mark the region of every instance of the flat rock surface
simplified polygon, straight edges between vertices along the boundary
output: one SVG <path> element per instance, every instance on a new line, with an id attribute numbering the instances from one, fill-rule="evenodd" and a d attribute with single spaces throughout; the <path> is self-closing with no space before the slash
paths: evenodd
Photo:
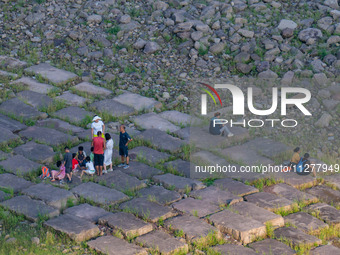
<path id="1" fill-rule="evenodd" d="M 28 127 L 27 126 L 23 124 L 18 121 L 12 119 L 7 116 L 0 114 L 0 127 L 1 127 L 8 130 L 12 132 L 16 132 L 24 129 Z"/>
<path id="2" fill-rule="evenodd" d="M 55 97 L 55 99 L 62 101 L 64 101 L 67 105 L 78 106 L 82 106 L 89 100 L 76 94 L 74 94 L 69 91 L 65 91 L 59 96 Z"/>
<path id="3" fill-rule="evenodd" d="M 52 114 L 55 116 L 56 116 L 61 119 L 67 121 L 71 123 L 77 123 L 77 124 L 84 120 L 88 116 L 92 118 L 95 114 L 84 109 L 79 107 L 74 106 L 70 106 L 66 108 L 64 108 Z"/>
<path id="4" fill-rule="evenodd" d="M 161 230 L 156 230 L 152 232 L 142 236 L 136 238 L 136 242 L 141 244 L 146 247 L 151 248 L 153 248 L 157 250 L 162 254 L 170 254 L 180 250 L 187 251 L 188 251 L 188 246 L 187 244 L 182 242 L 178 239 Z"/>
<path id="5" fill-rule="evenodd" d="M 1 135 L 0 140 L 0 144 L 4 144 L 9 143 L 9 142 L 14 140 L 18 140 L 19 138 L 18 136 L 14 134 L 10 131 L 1 127 L 0 128 Z"/>
<path id="6" fill-rule="evenodd" d="M 58 130 L 59 131 L 69 134 L 72 133 L 76 134 L 81 133 L 85 131 L 83 128 L 69 124 L 68 122 L 58 119 L 51 118 L 47 118 L 47 119 L 37 121 L 36 126 L 49 128 Z"/>
<path id="7" fill-rule="evenodd" d="M 10 155 L 9 154 L 2 151 L 0 151 L 0 161 L 7 159 Z"/>
<path id="8" fill-rule="evenodd" d="M 340 211 L 335 208 L 334 207 L 324 203 L 318 203 L 310 205 L 306 208 L 306 209 L 308 213 L 310 213 L 315 216 L 317 216 L 323 220 L 328 224 L 332 224 L 339 225 L 340 223 Z"/>
<path id="9" fill-rule="evenodd" d="M 124 104 L 133 108 L 137 111 L 148 110 L 146 111 L 151 111 L 155 108 L 159 108 L 163 105 L 161 103 L 152 98 L 145 97 L 138 94 L 130 93 L 124 93 L 112 99 L 122 104 Z"/>
<path id="10" fill-rule="evenodd" d="M 218 245 L 211 248 L 221 254 L 234 255 L 241 255 L 239 254 L 246 255 L 256 255 L 257 253 L 253 250 L 249 248 L 248 248 L 241 245 L 231 244 L 226 243 L 228 244 Z"/>
<path id="11" fill-rule="evenodd" d="M 114 236 L 103 236 L 93 240 L 92 240 L 87 243 L 89 247 L 95 250 L 104 254 L 113 255 L 147 255 L 148 253 L 145 249 L 137 245 L 128 242 L 124 240 Z"/>
<path id="12" fill-rule="evenodd" d="M 277 255 L 284 255 L 282 254 L 289 255 L 293 255 L 297 253 L 287 245 L 281 242 L 274 239 L 266 239 L 261 241 L 255 242 L 248 244 L 249 247 L 253 249 L 258 253 L 255 254 L 264 255 L 268 254 Z"/>
<path id="13" fill-rule="evenodd" d="M 26 103 L 38 109 L 38 110 L 45 109 L 46 109 L 53 104 L 53 99 L 48 96 L 40 94 L 40 93 L 27 90 L 26 91 L 22 91 L 18 93 L 17 94 L 18 97 Z"/>
<path id="14" fill-rule="evenodd" d="M 260 237 L 264 237 L 266 234 L 266 228 L 264 224 L 260 222 L 255 220 L 233 212 L 229 210 L 224 210 L 210 216 L 209 221 L 211 222 L 222 232 L 230 235 L 237 240 L 245 244 L 252 242 L 255 238 Z"/>
<path id="15" fill-rule="evenodd" d="M 293 246 L 296 246 L 301 244 L 310 245 L 314 245 L 314 243 L 320 245 L 322 241 L 314 236 L 306 234 L 301 230 L 297 229 L 293 227 L 283 227 L 275 230 L 274 229 L 274 234 L 276 239 L 283 239 L 291 242 Z"/>
<path id="16" fill-rule="evenodd" d="M 36 81 L 36 80 L 29 77 L 23 77 L 19 79 L 12 82 L 12 84 L 21 84 L 27 87 L 28 90 L 31 91 L 42 94 L 47 94 L 51 91 L 57 87 L 54 87 L 54 86 Z"/>
<path id="17" fill-rule="evenodd" d="M 306 192 L 318 198 L 322 201 L 333 205 L 335 206 L 340 205 L 340 191 L 336 190 L 324 185 L 318 185 L 306 190 Z"/>
<path id="18" fill-rule="evenodd" d="M 313 186 L 317 184 L 317 182 L 316 178 L 313 177 L 312 174 L 308 175 L 299 175 L 294 172 L 278 172 L 280 173 L 276 173 L 273 175 L 276 179 L 280 179 L 284 181 L 284 183 L 285 183 L 292 186 L 297 189 L 309 187 Z"/>
<path id="19" fill-rule="evenodd" d="M 305 212 L 298 212 L 285 216 L 284 219 L 285 223 L 289 223 L 301 230 L 307 233 L 311 231 L 320 230 L 318 229 L 324 228 L 329 226 L 322 221 Z"/>
<path id="20" fill-rule="evenodd" d="M 153 186 L 139 190 L 138 192 L 139 196 L 147 199 L 151 201 L 155 201 L 156 202 L 164 205 L 168 205 L 177 201 L 181 199 L 182 197 L 178 192 L 169 190 L 164 188 L 165 187 L 159 186 L 153 185 Z"/>
<path id="21" fill-rule="evenodd" d="M 189 141 L 190 137 L 190 131 L 191 127 L 187 127 L 183 128 L 173 133 L 175 134 L 179 137 L 184 140 Z"/>
<path id="22" fill-rule="evenodd" d="M 77 200 L 74 196 L 70 191 L 63 189 L 55 187 L 49 184 L 40 183 L 32 186 L 22 191 L 22 193 L 34 199 L 42 200 L 43 201 L 47 204 L 56 208 L 61 209 L 66 207 L 68 201 L 72 201 L 74 202 Z"/>
<path id="23" fill-rule="evenodd" d="M 221 189 L 221 190 L 225 190 L 230 192 L 235 195 L 239 196 L 243 196 L 251 194 L 256 193 L 259 191 L 258 189 L 252 186 L 244 184 L 244 183 L 234 180 L 230 178 L 222 178 L 224 179 L 219 179 L 214 182 L 214 186 L 215 186 Z"/>
<path id="24" fill-rule="evenodd" d="M 160 117 L 158 114 L 151 112 L 152 113 L 148 113 L 137 116 L 133 119 L 136 125 L 143 129 L 157 129 L 166 132 L 174 132 L 180 129 L 180 127 L 175 125 L 168 121 Z"/>
<path id="25" fill-rule="evenodd" d="M 260 222 L 264 224 L 269 223 L 273 226 L 276 227 L 282 227 L 284 224 L 284 220 L 281 216 L 262 208 L 255 205 L 255 204 L 247 202 L 242 201 L 242 202 L 237 203 L 230 206 L 230 209 L 235 212 L 236 212 L 241 215 L 251 218 Z"/>
<path id="26" fill-rule="evenodd" d="M 215 186 L 211 186 L 206 188 L 198 190 L 192 191 L 189 196 L 197 199 L 209 201 L 211 203 L 217 205 L 224 205 L 233 204 L 238 202 L 243 201 L 242 197 L 237 196 L 228 191 L 221 190 Z"/>
<path id="27" fill-rule="evenodd" d="M 152 222 L 156 222 L 161 218 L 164 220 L 168 218 L 176 215 L 176 214 L 171 208 L 164 206 L 159 205 L 158 203 L 152 202 L 144 198 L 135 198 L 122 204 L 118 207 L 122 210 L 134 213 L 135 214 L 139 217 L 145 219 L 146 219 Z"/>
<path id="28" fill-rule="evenodd" d="M 3 173 L 5 174 L 0 174 L 0 188 L 11 190 L 15 193 L 22 191 L 22 190 L 27 188 L 34 184 L 31 182 L 24 179 L 8 173 Z"/>
<path id="29" fill-rule="evenodd" d="M 205 200 L 196 199 L 189 197 L 190 198 L 183 199 L 177 202 L 172 204 L 173 208 L 184 213 L 190 214 L 200 218 L 217 212 L 221 210 L 221 209 L 218 205 L 214 204 L 209 201 Z"/>
<path id="30" fill-rule="evenodd" d="M 327 255 L 336 254 L 340 254 L 340 250 L 339 248 L 332 245 L 325 245 L 317 247 L 314 249 L 310 250 L 309 254 L 312 255 Z"/>
<path id="31" fill-rule="evenodd" d="M 45 226 L 50 227 L 57 231 L 65 234 L 69 236 L 73 241 L 80 242 L 88 240 L 97 236 L 100 232 L 99 228 L 94 224 L 82 218 L 68 214 L 64 214 L 56 218 L 48 220 L 44 224 Z"/>
<path id="32" fill-rule="evenodd" d="M 66 83 L 79 77 L 75 74 L 68 71 L 62 70 L 52 66 L 50 64 L 46 63 L 42 63 L 40 64 L 29 67 L 25 69 L 26 72 L 33 73 L 37 75 L 39 74 L 44 78 L 48 80 L 48 81 L 57 85 Z"/>
<path id="33" fill-rule="evenodd" d="M 191 164 L 189 161 L 185 161 L 181 159 L 175 159 L 177 160 L 166 162 L 164 165 L 165 167 L 171 171 L 171 170 L 175 170 L 176 171 L 185 177 L 190 178 L 190 172 Z"/>
<path id="34" fill-rule="evenodd" d="M 147 165 L 140 162 L 133 161 L 129 163 L 130 168 L 126 169 L 122 169 L 121 171 L 126 174 L 131 175 L 143 180 L 144 179 L 150 179 L 153 177 L 151 176 L 157 175 L 162 173 L 162 171 L 160 170 Z"/>
<path id="35" fill-rule="evenodd" d="M 166 174 L 153 176 L 153 178 L 152 178 L 155 182 L 160 183 L 166 188 L 170 189 L 174 189 L 179 192 L 183 193 L 188 191 L 201 189 L 205 187 L 205 186 L 202 182 L 179 176 L 168 173 Z"/>
<path id="36" fill-rule="evenodd" d="M 3 161 L 0 161 L 0 166 L 1 166 L 7 171 L 18 175 L 23 174 L 25 174 L 24 175 L 37 170 L 41 167 L 41 165 L 30 160 L 20 155 L 15 155 Z"/>
<path id="37" fill-rule="evenodd" d="M 147 129 L 137 136 L 137 137 L 147 141 L 149 142 L 158 148 L 158 149 L 165 150 L 172 152 L 178 152 L 185 143 L 184 141 L 178 138 L 176 138 L 170 135 L 165 132 L 158 129 Z"/>
<path id="38" fill-rule="evenodd" d="M 68 214 L 82 218 L 93 223 L 98 223 L 99 219 L 104 216 L 109 214 L 109 212 L 99 207 L 88 205 L 90 204 L 84 203 L 86 204 L 82 204 L 68 208 L 62 212 L 65 214 Z"/>
<path id="39" fill-rule="evenodd" d="M 136 159 L 140 158 L 154 164 L 158 163 L 158 162 L 167 160 L 170 156 L 169 154 L 162 152 L 157 151 L 153 149 L 143 146 L 139 146 L 141 147 L 136 147 L 130 150 L 129 152 L 129 156 L 131 156 L 131 159 Z"/>
<path id="40" fill-rule="evenodd" d="M 1 202 L 11 197 L 11 195 L 0 190 L 0 202 Z"/>
<path id="41" fill-rule="evenodd" d="M 73 141 L 71 142 L 79 141 L 77 137 L 66 134 L 54 129 L 42 127 L 32 126 L 20 132 L 19 135 L 24 137 L 33 139 L 34 141 L 38 141 L 53 146 L 67 143 L 69 141 Z"/>
<path id="42" fill-rule="evenodd" d="M 138 236 L 143 235 L 152 231 L 154 229 L 153 228 L 152 224 L 146 222 L 138 218 L 137 218 L 132 214 L 124 212 L 119 212 L 117 213 L 111 213 L 104 216 L 99 219 L 99 224 L 106 225 L 116 230 L 118 230 L 122 231 L 125 236 Z"/>
<path id="43" fill-rule="evenodd" d="M 180 231 L 181 229 L 184 233 L 187 240 L 196 240 L 198 239 L 207 237 L 210 233 L 216 233 L 218 236 L 221 232 L 215 227 L 205 221 L 198 218 L 194 216 L 188 215 L 183 215 L 176 217 L 172 218 L 165 221 L 165 226 L 169 229 L 173 231 L 175 230 Z"/>
<path id="44" fill-rule="evenodd" d="M 134 109 L 131 107 L 120 103 L 112 99 L 105 99 L 107 100 L 98 101 L 90 105 L 99 111 L 100 112 L 104 112 L 109 114 L 115 117 L 126 116 L 130 115 L 134 113 L 135 113 L 135 109 Z"/>
<path id="45" fill-rule="evenodd" d="M 34 141 L 31 141 L 27 143 L 19 146 L 14 149 L 14 152 L 23 156 L 28 159 L 44 164 L 49 164 L 53 163 L 53 159 L 55 154 L 52 148 L 46 145 L 42 144 L 35 143 Z"/>
<path id="46" fill-rule="evenodd" d="M 78 153 L 78 148 L 81 146 L 83 146 L 84 151 L 87 157 L 88 156 L 89 156 L 91 152 L 91 142 L 84 142 L 80 144 L 79 144 L 76 146 L 70 149 L 70 152 L 73 153 Z"/>
<path id="47" fill-rule="evenodd" d="M 27 196 L 17 196 L 5 201 L 1 203 L 2 206 L 18 214 L 22 214 L 30 220 L 34 221 L 38 221 L 39 217 L 46 216 L 51 218 L 56 216 L 60 214 L 58 209 L 45 204 L 44 202 L 32 199 Z"/>
<path id="48" fill-rule="evenodd" d="M 267 138 L 255 138 L 255 139 L 248 142 L 242 145 L 250 149 L 254 150 L 259 153 L 259 154 L 269 158 L 274 158 L 282 154 L 290 151 L 291 149 L 290 147 L 280 142 L 275 141 Z"/>
<path id="49" fill-rule="evenodd" d="M 119 203 L 128 199 L 128 196 L 117 190 L 108 188 L 92 182 L 88 182 L 80 185 L 70 190 L 74 193 L 79 196 L 81 196 L 98 204 L 115 204 Z"/>
<path id="50" fill-rule="evenodd" d="M 339 189 L 340 189 L 340 175 L 338 174 L 332 174 L 334 175 L 325 176 L 324 179 L 329 183 L 335 186 Z M 1 116 L 0 118 L 0 126 L 1 124 Z"/>
<path id="51" fill-rule="evenodd" d="M 277 196 L 277 195 L 271 193 L 265 192 L 258 192 L 260 193 L 256 193 L 249 195 L 245 196 L 245 200 L 258 206 L 266 209 L 270 211 L 274 211 L 277 209 L 281 208 L 284 210 L 289 210 L 294 203 L 294 202 L 285 198 Z"/>
<path id="52" fill-rule="evenodd" d="M 25 120 L 30 119 L 42 119 L 47 118 L 47 114 L 39 111 L 33 107 L 29 105 L 26 104 L 22 101 L 17 98 L 7 100 L 0 105 L 0 111 L 8 115 L 12 115 L 16 117 L 17 118 L 21 118 Z"/>
<path id="53" fill-rule="evenodd" d="M 86 93 L 91 95 L 108 96 L 113 92 L 109 90 L 95 85 L 91 83 L 87 82 L 82 82 L 73 87 L 74 90 Z"/>
<path id="54" fill-rule="evenodd" d="M 200 122 L 200 120 L 189 115 L 190 114 L 183 113 L 175 110 L 171 110 L 169 111 L 165 111 L 160 113 L 159 115 L 163 118 L 178 125 L 183 125 L 185 126 L 191 124 L 199 124 Z"/>

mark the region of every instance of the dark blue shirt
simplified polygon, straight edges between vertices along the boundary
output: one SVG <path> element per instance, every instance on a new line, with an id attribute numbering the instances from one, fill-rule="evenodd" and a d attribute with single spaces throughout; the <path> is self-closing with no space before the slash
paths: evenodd
<path id="1" fill-rule="evenodd" d="M 215 135 L 220 135 L 221 131 L 220 133 L 220 129 L 224 126 L 221 124 L 215 124 L 215 127 L 214 124 L 214 120 L 218 118 L 214 117 L 210 120 L 210 125 L 209 130 L 210 134 Z"/>
<path id="2" fill-rule="evenodd" d="M 124 133 L 120 132 L 119 141 L 119 147 L 124 147 L 124 148 L 126 147 L 126 143 L 130 140 L 131 140 L 131 138 L 127 132 Z"/>

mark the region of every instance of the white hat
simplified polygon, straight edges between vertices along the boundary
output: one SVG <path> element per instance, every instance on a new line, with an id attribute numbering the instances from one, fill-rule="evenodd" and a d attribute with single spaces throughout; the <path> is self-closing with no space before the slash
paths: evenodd
<path id="1" fill-rule="evenodd" d="M 100 120 L 102 119 L 98 116 L 95 116 L 92 121 Z"/>

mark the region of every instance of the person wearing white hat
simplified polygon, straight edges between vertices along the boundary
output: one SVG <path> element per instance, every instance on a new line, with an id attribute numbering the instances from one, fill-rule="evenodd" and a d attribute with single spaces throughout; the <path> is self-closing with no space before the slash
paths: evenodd
<path id="1" fill-rule="evenodd" d="M 94 137 L 97 137 L 98 130 L 99 131 L 102 133 L 102 137 L 104 138 L 105 128 L 105 126 L 103 122 L 99 116 L 97 115 L 95 115 L 92 121 L 93 121 L 91 125 L 91 135 L 92 141 Z"/>

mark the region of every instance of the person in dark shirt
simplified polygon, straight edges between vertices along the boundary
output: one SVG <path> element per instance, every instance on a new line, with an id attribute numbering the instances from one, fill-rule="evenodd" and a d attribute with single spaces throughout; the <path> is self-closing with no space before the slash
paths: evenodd
<path id="1" fill-rule="evenodd" d="M 128 133 L 127 133 L 125 129 L 125 125 L 121 125 L 120 127 L 119 146 L 119 154 L 121 157 L 121 161 L 122 163 L 117 166 L 120 167 L 124 167 L 124 169 L 130 168 L 129 167 L 129 162 L 128 149 L 128 145 L 132 140 Z M 125 162 L 125 157 L 126 159 L 126 165 Z"/>
<path id="2" fill-rule="evenodd" d="M 67 178 L 67 182 L 72 183 L 72 155 L 68 147 L 65 147 L 65 153 L 64 157 L 63 164 L 65 167 L 65 171 Z"/>
<path id="3" fill-rule="evenodd" d="M 213 135 L 218 135 L 232 137 L 233 135 L 230 131 L 226 125 L 220 124 L 215 124 L 214 126 L 214 121 L 215 119 L 219 119 L 221 114 L 218 112 L 217 111 L 214 115 L 214 116 L 210 121 L 209 133 Z"/>

